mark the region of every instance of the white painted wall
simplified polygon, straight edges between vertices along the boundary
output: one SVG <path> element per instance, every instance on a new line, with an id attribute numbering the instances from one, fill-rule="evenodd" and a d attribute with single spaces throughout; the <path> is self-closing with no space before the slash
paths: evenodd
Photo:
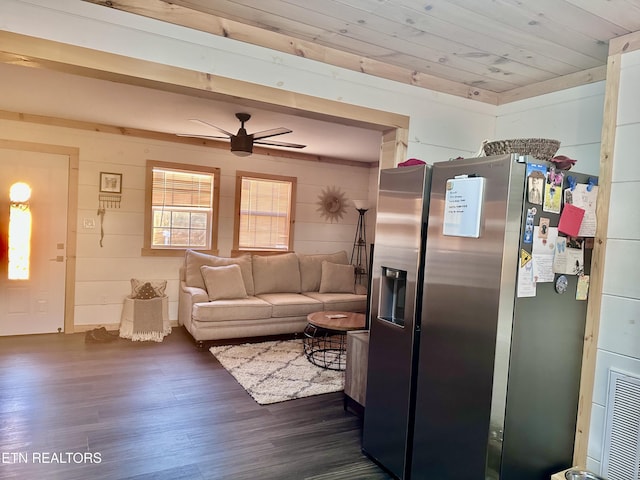
<path id="1" fill-rule="evenodd" d="M 587 174 L 598 175 L 604 99 L 605 81 L 560 91 L 549 94 L 511 103 L 498 107 L 496 126 L 496 139 L 525 138 L 549 138 L 559 140 L 561 144 L 557 154 L 565 155 L 578 161 L 572 170 Z"/>
<path id="2" fill-rule="evenodd" d="M 372 169 L 366 168 L 295 161 L 283 158 L 259 156 L 237 157 L 225 150 L 141 139 L 123 136 L 0 120 L 1 137 L 27 142 L 73 146 L 80 149 L 77 231 L 77 259 L 75 325 L 118 324 L 124 297 L 130 294 L 130 278 L 167 279 L 171 319 L 177 319 L 178 269 L 182 259 L 173 257 L 143 257 L 140 253 L 143 243 L 145 169 L 146 159 L 214 166 L 221 168 L 221 197 L 219 235 L 220 255 L 230 255 L 233 239 L 233 217 L 236 170 L 271 173 L 298 177 L 294 250 L 306 253 L 345 251 L 351 253 L 358 217 L 356 208 L 349 208 L 341 222 L 331 223 L 322 218 L 317 211 L 318 194 L 328 185 L 339 187 L 348 199 L 368 198 Z M 104 241 L 100 248 L 100 220 L 97 215 L 99 174 L 103 171 L 123 173 L 123 190 L 121 208 L 108 208 L 104 220 Z M 84 228 L 84 219 L 92 219 L 97 226 L 93 229 Z"/>
<path id="3" fill-rule="evenodd" d="M 640 50 L 622 55 L 620 86 L 613 166 L 610 208 L 599 336 L 588 455 L 588 466 L 592 471 L 599 472 L 603 456 L 603 439 L 609 370 L 613 368 L 640 377 L 640 260 L 640 165 L 638 154 L 640 144 Z"/>

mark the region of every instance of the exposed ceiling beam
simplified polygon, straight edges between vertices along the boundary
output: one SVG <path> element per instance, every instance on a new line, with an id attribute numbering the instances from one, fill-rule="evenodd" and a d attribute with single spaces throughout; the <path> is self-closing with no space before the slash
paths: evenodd
<path id="1" fill-rule="evenodd" d="M 607 65 L 596 67 L 500 93 L 486 90 L 386 63 L 264 29 L 220 17 L 160 0 L 82 0 L 86 2 L 174 24 L 301 57 L 318 61 L 327 64 L 418 87 L 494 105 L 499 105 L 577 86 L 604 80 Z"/>
<path id="2" fill-rule="evenodd" d="M 499 94 L 498 104 L 500 105 L 557 91 L 578 86 L 605 80 L 606 78 L 607 66 L 605 65 L 600 67 L 596 67 L 586 70 L 548 80 L 523 87 L 513 89 Z"/>
<path id="3" fill-rule="evenodd" d="M 177 93 L 224 101 L 232 100 L 238 104 L 254 105 L 307 118 L 336 122 L 342 124 L 382 131 L 392 128 L 409 128 L 409 117 L 403 115 L 316 97 L 215 75 L 67 44 L 37 38 L 0 30 L 0 62 L 30 67 L 46 69 Z"/>
<path id="4" fill-rule="evenodd" d="M 194 10 L 159 0 L 82 0 L 87 2 L 139 15 L 259 46 L 355 71 L 419 87 L 495 105 L 498 103 L 498 94 L 485 90 L 396 66 L 292 37 Z"/>

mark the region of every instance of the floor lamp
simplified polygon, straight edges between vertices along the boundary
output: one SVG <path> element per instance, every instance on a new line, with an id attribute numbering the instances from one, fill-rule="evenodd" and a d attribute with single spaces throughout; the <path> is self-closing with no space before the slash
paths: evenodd
<path id="1" fill-rule="evenodd" d="M 367 252 L 366 232 L 365 215 L 368 209 L 366 202 L 359 200 L 354 200 L 354 204 L 359 214 L 358 221 L 353 246 L 350 263 L 355 266 L 356 283 L 359 284 L 366 283 L 366 279 L 368 278 L 368 269 L 367 267 L 369 259 Z"/>

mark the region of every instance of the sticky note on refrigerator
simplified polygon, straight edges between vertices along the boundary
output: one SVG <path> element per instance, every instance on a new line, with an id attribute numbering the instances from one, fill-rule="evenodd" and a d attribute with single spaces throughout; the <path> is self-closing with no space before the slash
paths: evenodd
<path id="1" fill-rule="evenodd" d="M 578 275 L 578 280 L 576 294 L 576 300 L 588 300 L 589 280 L 589 275 Z"/>
<path id="2" fill-rule="evenodd" d="M 563 233 L 569 236 L 577 237 L 585 214 L 585 210 L 570 204 L 565 204 L 560 216 L 558 227 L 559 232 Z"/>

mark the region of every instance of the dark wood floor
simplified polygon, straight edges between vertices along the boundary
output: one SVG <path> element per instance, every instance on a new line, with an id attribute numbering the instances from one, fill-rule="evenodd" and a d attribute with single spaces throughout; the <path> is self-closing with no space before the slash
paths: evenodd
<path id="1" fill-rule="evenodd" d="M 327 394 L 265 406 L 258 405 L 220 365 L 207 350 L 197 350 L 187 333 L 177 327 L 162 343 L 121 340 L 102 344 L 85 344 L 84 334 L 0 337 L 0 479 L 62 479 L 67 480 L 120 479 L 153 480 L 244 479 L 389 479 L 387 475 L 360 452 L 361 419 L 343 408 L 342 393 Z M 89 452 L 87 460 L 78 454 Z"/>

